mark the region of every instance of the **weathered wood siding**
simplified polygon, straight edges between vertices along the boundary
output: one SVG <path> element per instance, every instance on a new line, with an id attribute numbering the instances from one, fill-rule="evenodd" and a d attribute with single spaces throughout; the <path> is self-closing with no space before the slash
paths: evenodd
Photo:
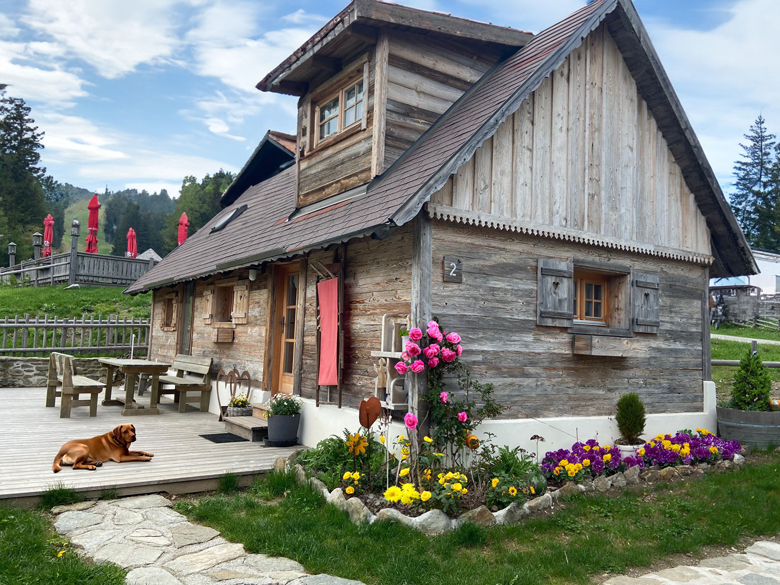
<path id="1" fill-rule="evenodd" d="M 710 255 L 710 232 L 675 160 L 608 30 L 603 25 L 588 37 L 497 130 L 431 200 L 439 204 L 473 212 L 517 220 L 533 225 L 571 229 L 622 240 Z"/>
<path id="2" fill-rule="evenodd" d="M 500 53 L 484 49 L 417 34 L 390 30 L 389 35 L 389 55 L 387 71 L 386 114 L 384 164 L 385 169 L 389 166 L 423 134 L 440 116 L 500 58 Z"/>
<path id="3" fill-rule="evenodd" d="M 263 376 L 267 321 L 268 297 L 268 278 L 266 274 L 258 274 L 256 281 L 250 283 L 249 292 L 249 311 L 247 324 L 236 324 L 234 331 L 234 341 L 230 343 L 215 343 L 216 329 L 210 324 L 204 323 L 203 315 L 206 311 L 205 289 L 210 284 L 225 277 L 196 282 L 194 294 L 194 312 L 192 320 L 192 355 L 210 357 L 214 359 L 213 372 L 223 369 L 227 372 L 235 367 L 242 371 L 248 371 L 253 381 L 253 387 L 260 388 Z M 154 292 L 154 327 L 150 355 L 155 359 L 172 361 L 178 351 L 178 336 L 182 328 L 181 316 L 178 321 L 176 331 L 167 332 L 162 330 L 162 300 L 166 294 L 179 290 L 180 316 L 183 291 L 183 287 L 164 289 Z M 242 279 L 248 278 L 246 272 L 234 274 Z"/>
<path id="4" fill-rule="evenodd" d="M 357 407 L 361 400 L 373 395 L 376 373 L 374 369 L 377 359 L 370 356 L 371 351 L 380 351 L 382 315 L 387 314 L 409 314 L 411 298 L 411 227 L 402 227 L 386 240 L 371 240 L 366 238 L 347 244 L 346 278 L 345 282 L 344 338 L 343 407 Z M 314 398 L 317 384 L 316 351 L 316 271 L 309 269 L 307 279 L 304 344 L 303 349 L 303 371 L 301 393 L 304 398 Z M 310 253 L 310 263 L 329 264 L 334 261 L 333 251 Z M 324 387 L 321 391 L 321 401 L 328 400 Z M 334 386 L 330 398 L 335 402 L 337 398 Z"/>
<path id="5" fill-rule="evenodd" d="M 314 138 L 317 131 L 315 113 L 312 95 L 322 91 L 324 85 L 314 86 L 299 102 L 298 130 L 299 139 L 299 151 L 305 148 L 305 155 L 298 160 L 298 204 L 302 206 L 333 196 L 368 182 L 371 178 L 372 135 L 373 131 L 375 91 L 374 86 L 375 75 L 374 54 L 373 50 L 356 57 L 352 62 L 345 62 L 343 71 L 348 72 L 357 66 L 362 78 L 363 62 L 367 61 L 368 83 L 364 90 L 365 99 L 364 106 L 365 127 L 359 124 L 356 129 L 344 131 L 343 136 L 336 135 L 316 147 Z M 339 82 L 333 78 L 328 80 L 325 85 L 332 83 L 334 91 L 339 89 Z"/>
<path id="6" fill-rule="evenodd" d="M 637 391 L 650 413 L 701 411 L 703 404 L 702 381 L 702 292 L 704 268 L 698 265 L 603 249 L 510 232 L 450 223 L 436 220 L 433 231 L 433 266 L 432 301 L 433 311 L 446 329 L 460 333 L 463 339 L 463 358 L 481 382 L 493 382 L 499 402 L 511 407 L 503 418 L 606 415 L 614 414 L 616 399 L 623 393 Z M 660 328 L 656 335 L 638 334 L 628 341 L 632 357 L 619 358 L 573 355 L 573 335 L 564 328 L 537 326 L 537 263 L 539 258 L 569 260 L 573 258 L 633 266 L 634 270 L 659 274 Z M 448 283 L 442 281 L 442 261 L 445 254 L 459 257 L 463 263 L 463 283 Z"/>

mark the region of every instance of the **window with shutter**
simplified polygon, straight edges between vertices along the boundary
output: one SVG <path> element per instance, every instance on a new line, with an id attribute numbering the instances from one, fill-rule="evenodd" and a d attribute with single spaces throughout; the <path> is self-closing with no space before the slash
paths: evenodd
<path id="1" fill-rule="evenodd" d="M 249 281 L 238 281 L 233 288 L 233 307 L 232 311 L 233 323 L 238 324 L 247 324 L 248 320 L 249 292 Z"/>
<path id="2" fill-rule="evenodd" d="M 203 319 L 206 324 L 211 324 L 213 320 L 213 314 L 214 310 L 213 306 L 214 294 L 214 287 L 215 286 L 211 285 L 205 288 L 204 295 L 204 308 Z"/>
<path id="3" fill-rule="evenodd" d="M 542 326 L 565 327 L 570 327 L 573 322 L 574 289 L 573 282 L 573 262 L 545 259 L 538 259 L 538 299 L 537 324 Z"/>
<path id="4" fill-rule="evenodd" d="M 633 331 L 639 333 L 647 333 L 654 334 L 658 333 L 660 324 L 659 303 L 659 277 L 657 274 L 639 273 L 634 273 L 633 288 Z"/>
<path id="5" fill-rule="evenodd" d="M 163 297 L 162 328 L 163 331 L 175 331 L 177 327 L 178 299 L 178 295 L 174 292 Z"/>

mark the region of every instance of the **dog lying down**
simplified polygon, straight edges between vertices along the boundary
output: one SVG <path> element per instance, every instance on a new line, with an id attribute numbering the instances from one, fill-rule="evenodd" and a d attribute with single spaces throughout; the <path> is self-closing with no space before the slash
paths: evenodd
<path id="1" fill-rule="evenodd" d="M 88 439 L 80 439 L 67 442 L 61 447 L 54 460 L 52 469 L 55 474 L 61 470 L 60 464 L 69 465 L 76 469 L 96 470 L 96 468 L 102 466 L 103 462 L 114 461 L 118 463 L 132 461 L 150 461 L 154 454 L 141 451 L 129 451 L 128 446 L 137 439 L 134 424 L 124 424 L 116 427 L 111 432 Z"/>

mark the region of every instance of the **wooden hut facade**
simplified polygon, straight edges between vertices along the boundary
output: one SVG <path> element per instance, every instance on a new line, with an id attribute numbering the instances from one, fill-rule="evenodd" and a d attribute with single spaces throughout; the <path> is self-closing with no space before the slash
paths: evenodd
<path id="1" fill-rule="evenodd" d="M 282 391 L 304 398 L 302 442 L 311 446 L 326 435 L 357 426 L 356 405 L 376 392 L 395 413 L 417 410 L 425 385 L 422 374 L 397 381 L 392 365 L 399 356 L 394 334 L 401 325 L 423 326 L 433 317 L 463 337 L 464 358 L 480 381 L 494 383 L 498 399 L 508 407 L 502 419 L 483 426 L 508 444 L 525 444 L 534 433 L 562 446 L 574 436 L 611 438 L 615 403 L 624 392 L 637 391 L 650 413 L 648 433 L 714 425 L 714 385 L 710 382 L 708 278 L 756 273 L 753 257 L 634 8 L 629 0 L 599 0 L 537 35 L 371 0 L 356 0 L 258 84 L 260 90 L 299 96 L 297 135 L 268 134 L 222 199 L 226 208 L 127 291 L 154 291 L 151 356 L 170 359 L 178 352 L 214 357 L 216 368 L 247 370 L 264 398 Z M 322 327 L 321 283 L 337 278 L 337 333 Z M 337 359 L 335 384 L 320 385 L 321 359 Z"/>

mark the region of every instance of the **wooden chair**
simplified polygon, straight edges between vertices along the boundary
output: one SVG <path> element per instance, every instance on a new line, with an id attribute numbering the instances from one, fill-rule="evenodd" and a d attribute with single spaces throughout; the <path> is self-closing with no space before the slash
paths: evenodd
<path id="1" fill-rule="evenodd" d="M 89 406 L 89 416 L 94 418 L 97 414 L 98 395 L 106 388 L 104 383 L 76 374 L 71 355 L 54 352 L 50 354 L 47 381 L 47 388 L 46 407 L 54 407 L 56 398 L 61 397 L 60 418 L 70 418 L 72 406 Z M 89 399 L 80 399 L 81 394 L 89 394 Z"/>
<path id="2" fill-rule="evenodd" d="M 177 371 L 175 375 L 160 376 L 157 394 L 154 394 L 154 387 L 151 402 L 154 406 L 159 403 L 160 395 L 171 394 L 175 395 L 174 401 L 179 403 L 178 411 L 182 413 L 186 411 L 187 399 L 187 392 L 200 392 L 200 409 L 203 413 L 208 411 L 211 391 L 211 372 L 212 358 L 179 354 L 175 358 L 172 368 Z"/>

